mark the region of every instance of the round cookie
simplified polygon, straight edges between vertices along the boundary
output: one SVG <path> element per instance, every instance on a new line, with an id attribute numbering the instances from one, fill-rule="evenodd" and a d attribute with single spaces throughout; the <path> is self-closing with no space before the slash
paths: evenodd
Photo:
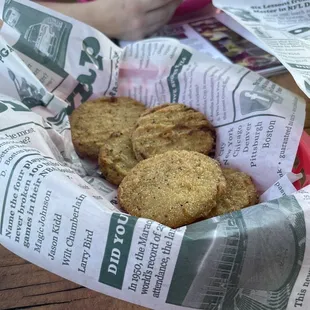
<path id="1" fill-rule="evenodd" d="M 107 140 L 105 144 L 101 147 L 99 155 L 99 168 L 107 180 L 112 183 L 116 185 L 120 184 L 122 180 L 127 174 L 138 162 L 135 157 L 132 147 L 131 138 L 131 131 L 127 130 L 119 133 L 112 134 Z"/>
<path id="2" fill-rule="evenodd" d="M 142 114 L 138 121 L 132 136 L 133 149 L 136 157 L 139 161 L 171 150 L 182 150 L 195 151 L 207 155 L 215 149 L 215 131 L 213 127 L 203 114 L 193 109 L 182 104 L 165 104 L 148 110 Z"/>
<path id="3" fill-rule="evenodd" d="M 170 151 L 150 158 L 140 162 L 130 171 L 120 184 L 118 191 L 118 200 L 121 207 L 131 215 L 152 219 L 170 227 L 174 228 L 189 224 L 200 218 L 211 210 L 219 195 L 223 194 L 226 188 L 226 182 L 218 162 L 209 157 L 197 152 L 187 151 Z"/>
<path id="4" fill-rule="evenodd" d="M 239 210 L 246 207 L 254 205 L 258 203 L 258 195 L 255 187 L 251 179 L 251 177 L 246 174 L 235 169 L 228 168 L 224 168 L 223 173 L 227 183 L 227 188 L 226 192 L 218 198 L 216 206 L 207 216 L 209 218 L 231 212 Z"/>
<path id="5" fill-rule="evenodd" d="M 71 127 L 72 141 L 77 153 L 82 157 L 97 160 L 98 158 L 100 147 L 104 145 L 107 139 L 113 134 L 121 132 L 128 129 L 133 129 L 141 113 L 145 111 L 145 106 L 141 103 L 133 99 L 126 97 L 104 97 L 102 98 L 86 102 L 73 111 L 70 119 Z"/>

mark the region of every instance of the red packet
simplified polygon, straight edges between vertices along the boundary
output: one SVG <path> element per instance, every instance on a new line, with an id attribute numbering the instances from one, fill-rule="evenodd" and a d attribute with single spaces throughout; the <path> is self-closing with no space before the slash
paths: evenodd
<path id="1" fill-rule="evenodd" d="M 213 1 L 209 0 L 184 0 L 183 2 L 178 8 L 175 13 L 175 16 L 178 16 L 183 15 L 197 11 L 204 8 L 204 7 L 208 5 Z"/>

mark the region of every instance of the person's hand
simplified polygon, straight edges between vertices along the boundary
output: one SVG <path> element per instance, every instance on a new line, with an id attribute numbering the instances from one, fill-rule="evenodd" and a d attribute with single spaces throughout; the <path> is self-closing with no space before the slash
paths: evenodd
<path id="1" fill-rule="evenodd" d="M 153 33 L 170 20 L 176 9 L 183 0 L 96 0 L 89 2 L 80 4 L 56 3 L 40 2 L 42 4 L 59 11 L 64 14 L 69 15 L 86 23 L 96 28 L 110 37 L 125 40 L 138 40 Z"/>
<path id="2" fill-rule="evenodd" d="M 95 27 L 112 37 L 128 40 L 137 40 L 153 33 L 169 21 L 182 0 L 97 0 L 87 4 L 94 18 L 93 23 Z"/>

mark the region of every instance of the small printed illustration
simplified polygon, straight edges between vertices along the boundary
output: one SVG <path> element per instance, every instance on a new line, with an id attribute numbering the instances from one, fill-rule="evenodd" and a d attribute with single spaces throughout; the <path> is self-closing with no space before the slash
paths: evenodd
<path id="1" fill-rule="evenodd" d="M 55 126 L 61 126 L 64 122 L 64 121 L 67 116 L 67 110 L 68 109 L 64 108 L 59 113 L 54 116 L 48 117 L 45 119 L 50 123 L 51 123 Z"/>
<path id="2" fill-rule="evenodd" d="M 36 106 L 38 106 L 42 105 L 42 99 L 45 94 L 45 91 L 42 87 L 39 91 L 36 86 L 33 85 L 28 83 L 26 79 L 23 77 L 17 77 L 15 73 L 8 69 L 8 73 L 15 86 L 20 98 L 21 102 L 25 104 L 30 109 Z"/>
<path id="3" fill-rule="evenodd" d="M 10 7 L 6 12 L 4 15 L 4 20 L 5 20 L 7 24 L 13 28 L 15 28 L 15 27 L 19 20 L 21 15 L 18 10 L 14 7 Z"/>
<path id="4" fill-rule="evenodd" d="M 252 29 L 257 36 L 263 38 L 267 39 L 271 39 L 272 38 L 269 34 L 264 31 L 263 31 L 261 27 L 253 27 Z"/>
<path id="5" fill-rule="evenodd" d="M 266 94 L 260 91 L 253 90 L 249 91 L 246 90 L 241 92 L 240 97 L 240 107 L 241 113 L 242 115 L 246 115 L 251 113 L 255 113 L 255 112 L 268 110 L 274 103 L 281 104 L 282 104 L 283 100 L 283 98 L 278 95 L 271 93 Z"/>
<path id="6" fill-rule="evenodd" d="M 53 71 L 53 62 L 63 69 L 65 65 L 67 47 L 69 38 L 72 28 L 72 24 L 39 11 L 15 1 L 6 1 L 3 12 L 3 21 L 20 33 L 21 37 L 13 47 L 17 50 L 38 62 L 44 63 L 45 66 L 50 66 L 49 69 Z M 47 62 L 43 58 L 47 58 L 51 61 Z M 43 56 L 41 60 L 39 56 Z"/>
<path id="7" fill-rule="evenodd" d="M 308 81 L 304 81 L 305 86 L 306 90 L 310 93 L 310 83 L 306 82 Z M 309 81 L 310 82 L 310 78 Z"/>
<path id="8" fill-rule="evenodd" d="M 289 298 L 299 273 L 304 256 L 306 231 L 303 211 L 294 197 L 289 197 L 282 200 L 280 205 L 278 201 L 249 208 L 188 226 L 184 236 L 166 302 L 175 305 L 200 309 L 232 309 L 247 310 L 251 309 L 282 310 L 286 309 Z"/>
<path id="9" fill-rule="evenodd" d="M 305 32 L 310 31 L 310 27 L 300 27 L 289 31 L 290 33 L 296 35 L 296 34 L 300 34 Z"/>
<path id="10" fill-rule="evenodd" d="M 224 7 L 223 10 L 226 11 L 227 11 L 234 15 L 238 17 L 243 21 L 247 21 L 245 22 L 251 21 L 256 22 L 260 22 L 260 20 L 252 15 L 251 12 L 238 8 L 228 7 Z"/>
<path id="11" fill-rule="evenodd" d="M 306 25 L 301 27 L 295 28 L 294 28 L 288 31 L 289 33 L 302 38 L 305 39 L 309 39 L 310 37 L 310 27 Z"/>
<path id="12" fill-rule="evenodd" d="M 25 33 L 24 38 L 40 53 L 44 56 L 49 57 L 52 61 L 56 61 L 60 42 L 60 40 L 62 33 L 62 27 L 63 23 L 52 17 L 44 19 L 41 23 L 35 24 L 29 27 Z"/>

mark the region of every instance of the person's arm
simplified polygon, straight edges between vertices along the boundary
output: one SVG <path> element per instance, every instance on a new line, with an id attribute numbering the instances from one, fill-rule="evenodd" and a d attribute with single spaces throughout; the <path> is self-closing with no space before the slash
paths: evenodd
<path id="1" fill-rule="evenodd" d="M 63 14 L 74 18 L 88 24 L 94 27 L 93 23 L 92 12 L 91 13 L 92 7 L 88 5 L 90 4 L 88 3 L 82 3 L 84 4 L 76 3 L 63 3 L 59 2 L 43 1 L 34 1 L 42 5 L 59 12 Z"/>
<path id="2" fill-rule="evenodd" d="M 169 21 L 178 6 L 183 0 L 96 0 L 91 2 L 79 3 L 67 3 L 44 1 L 35 1 L 45 6 L 81 21 L 96 28 L 108 36 L 114 38 L 128 40 L 138 40 L 154 32 Z"/>

